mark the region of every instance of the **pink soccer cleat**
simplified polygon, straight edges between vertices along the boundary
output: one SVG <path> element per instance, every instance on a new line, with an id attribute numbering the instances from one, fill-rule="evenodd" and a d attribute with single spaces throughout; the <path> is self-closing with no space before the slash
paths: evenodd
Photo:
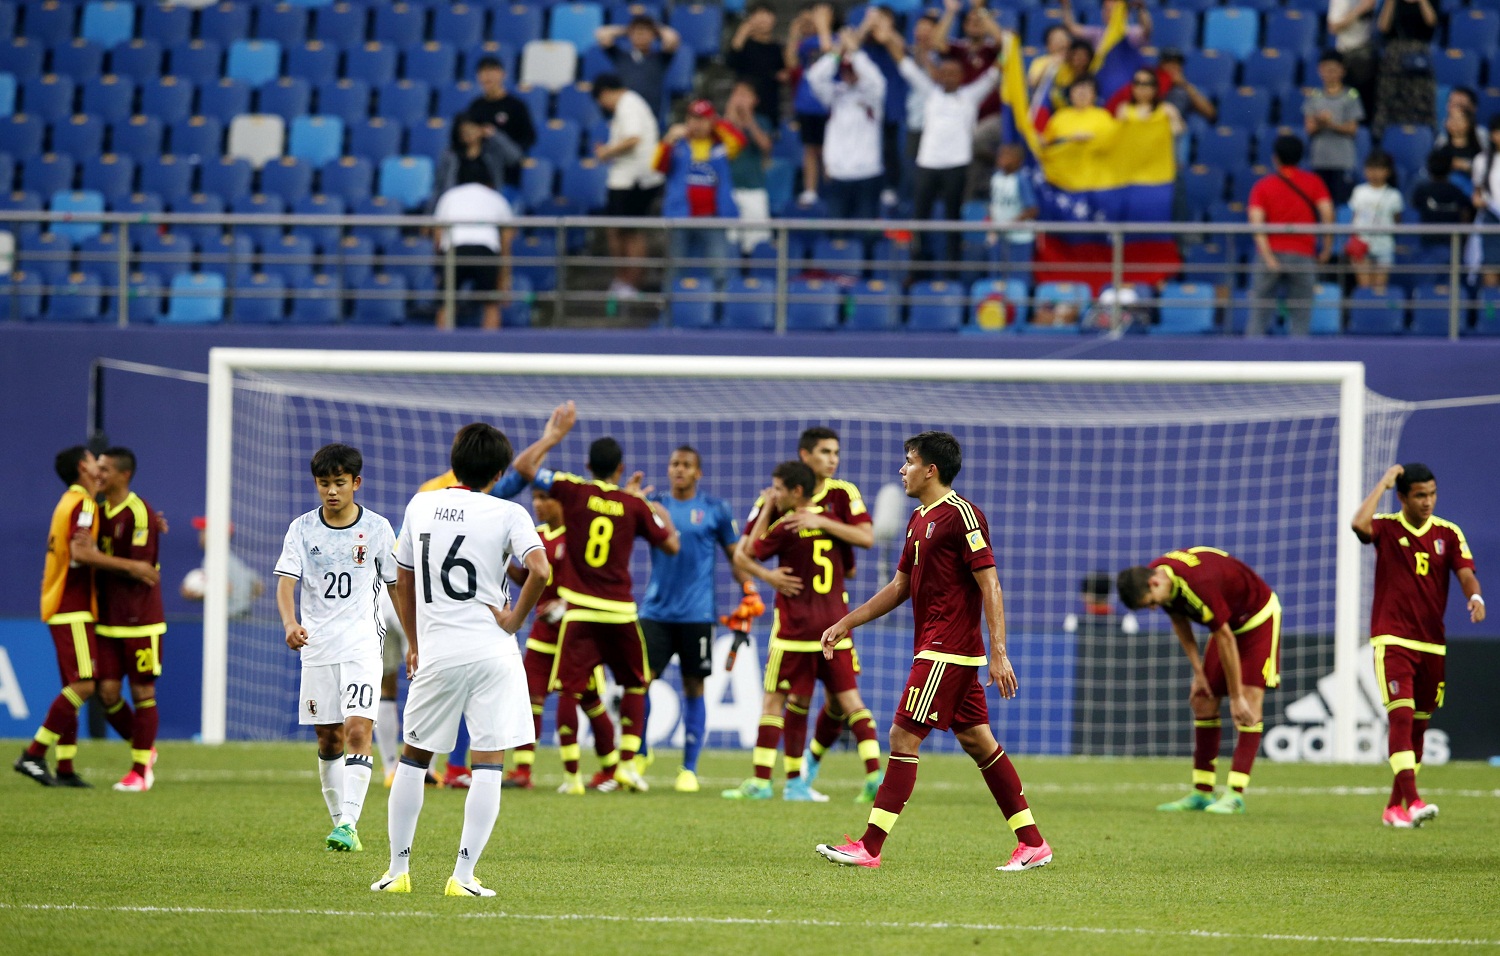
<path id="1" fill-rule="evenodd" d="M 131 770 L 118 782 L 113 785 L 113 790 L 121 792 L 147 792 L 151 786 L 143 776 Z"/>
<path id="2" fill-rule="evenodd" d="M 1430 820 L 1435 819 L 1439 814 L 1439 806 L 1423 801 L 1419 798 L 1407 808 L 1413 827 L 1419 827 Z"/>
<path id="3" fill-rule="evenodd" d="M 146 771 L 144 775 L 145 789 L 150 790 L 154 785 L 154 768 L 158 759 L 158 753 L 157 748 L 153 745 L 150 750 L 150 757 L 146 765 Z"/>
<path id="4" fill-rule="evenodd" d="M 998 871 L 1013 872 L 1027 870 L 1044 866 L 1052 862 L 1053 852 L 1049 844 L 1044 839 L 1040 846 L 1033 847 L 1022 843 L 1018 845 L 1007 863 L 996 868 Z"/>
<path id="5" fill-rule="evenodd" d="M 1399 805 L 1387 807 L 1382 816 L 1382 822 L 1384 826 L 1402 829 L 1410 829 L 1414 827 L 1413 819 L 1407 809 Z"/>
<path id="6" fill-rule="evenodd" d="M 844 866 L 857 866 L 869 868 L 878 868 L 882 862 L 880 856 L 869 854 L 862 842 L 853 840 L 845 833 L 846 844 L 838 846 L 820 844 L 816 846 L 816 852 L 831 863 Z"/>

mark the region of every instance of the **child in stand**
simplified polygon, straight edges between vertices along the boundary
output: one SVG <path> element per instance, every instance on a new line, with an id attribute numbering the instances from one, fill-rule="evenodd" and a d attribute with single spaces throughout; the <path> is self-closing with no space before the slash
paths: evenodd
<path id="1" fill-rule="evenodd" d="M 996 226 L 1037 219 L 1038 212 L 1036 195 L 1029 178 L 1022 170 L 1025 154 L 1019 143 L 1002 144 L 997 154 L 996 169 L 990 180 L 989 199 L 989 221 Z M 1034 234 L 1023 229 L 1001 232 L 990 232 L 987 238 L 990 245 L 997 247 L 998 260 L 1007 276 L 1014 278 L 1029 278 L 1034 248 Z"/>
<path id="2" fill-rule="evenodd" d="M 1391 156 L 1376 149 L 1366 160 L 1364 170 L 1366 182 L 1354 187 L 1349 203 L 1355 227 L 1394 226 L 1398 220 L 1405 204 L 1394 183 L 1395 173 Z M 1394 255 L 1394 235 L 1386 233 L 1359 233 L 1355 236 L 1365 247 L 1364 257 L 1351 253 L 1350 258 L 1355 264 L 1357 282 L 1360 288 L 1370 288 L 1381 295 L 1385 292 Z"/>

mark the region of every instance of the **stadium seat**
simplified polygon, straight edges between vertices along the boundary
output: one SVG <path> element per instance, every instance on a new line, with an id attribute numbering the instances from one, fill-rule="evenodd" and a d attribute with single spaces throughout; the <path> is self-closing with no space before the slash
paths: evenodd
<path id="1" fill-rule="evenodd" d="M 546 39 L 571 43 L 575 48 L 582 49 L 594 45 L 594 33 L 603 23 L 603 11 L 600 4 L 591 2 L 568 2 L 551 6 Z"/>
<path id="2" fill-rule="evenodd" d="M 46 51 L 44 45 L 22 36 L 12 38 L 7 45 L 0 46 L 0 71 L 7 72 L 18 78 L 38 75 L 42 72 L 44 56 Z"/>
<path id="3" fill-rule="evenodd" d="M 338 47 L 318 40 L 313 40 L 302 44 L 290 45 L 287 49 L 285 73 L 305 80 L 316 88 L 334 82 L 338 78 L 341 52 Z"/>
<path id="4" fill-rule="evenodd" d="M 426 156 L 405 155 L 388 157 L 381 161 L 379 168 L 378 194 L 399 203 L 405 210 L 414 210 L 424 205 L 430 198 L 434 182 L 433 160 Z"/>
<path id="5" fill-rule="evenodd" d="M 173 276 L 170 282 L 170 295 L 165 318 L 166 323 L 181 324 L 208 324 L 220 322 L 224 317 L 224 293 L 225 285 L 223 277 L 217 274 L 188 272 Z"/>
<path id="6" fill-rule="evenodd" d="M 468 106 L 479 94 L 478 86 L 473 82 L 465 80 L 437 87 L 435 116 L 453 117 L 467 110 Z M 533 118 L 540 120 L 545 116 Z"/>
<path id="7" fill-rule="evenodd" d="M 522 101 L 527 107 L 528 111 L 536 125 L 540 125 L 547 118 L 554 115 L 549 107 L 550 91 L 545 88 L 523 84 L 510 90 L 511 94 Z"/>
<path id="8" fill-rule="evenodd" d="M 1206 49 L 1216 50 L 1226 53 L 1237 60 L 1244 60 L 1259 47 L 1259 18 L 1255 10 L 1244 7 L 1222 7 L 1210 9 L 1204 14 L 1202 46 Z"/>
<path id="9" fill-rule="evenodd" d="M 83 113 L 95 116 L 107 124 L 122 123 L 132 115 L 137 84 L 131 78 L 108 74 L 84 86 L 81 105 Z"/>
<path id="10" fill-rule="evenodd" d="M 287 206 L 291 206 L 310 194 L 312 189 L 313 167 L 291 156 L 284 156 L 273 162 L 269 162 L 262 168 L 260 178 L 260 192 L 280 197 Z"/>
<path id="11" fill-rule="evenodd" d="M 583 50 L 578 64 L 576 77 L 577 81 L 593 83 L 601 75 L 614 72 L 615 67 L 613 62 L 605 52 L 596 45 Z"/>
<path id="12" fill-rule="evenodd" d="M 76 26 L 79 8 L 74 3 L 57 0 L 42 0 L 42 2 L 29 4 L 26 9 L 24 27 L 27 37 L 53 47 L 66 43 L 76 36 Z"/>
<path id="13" fill-rule="evenodd" d="M 1241 85 L 1268 91 L 1273 99 L 1296 86 L 1299 63 L 1297 56 L 1289 52 L 1270 47 L 1255 52 L 1242 64 Z"/>
<path id="14" fill-rule="evenodd" d="M 29 157 L 23 161 L 20 185 L 23 190 L 33 192 L 41 196 L 50 196 L 56 192 L 72 190 L 76 171 L 76 163 L 71 157 L 63 154 L 48 153 Z"/>
<path id="15" fill-rule="evenodd" d="M 11 0 L 3 0 L 0 4 L 0 36 L 14 36 L 16 32 L 17 14 L 17 5 Z"/>
<path id="16" fill-rule="evenodd" d="M 1185 53 L 1184 72 L 1188 80 L 1198 87 L 1208 96 L 1217 97 L 1227 92 L 1233 85 L 1237 63 L 1232 54 L 1210 49 L 1196 50 Z"/>
<path id="17" fill-rule="evenodd" d="M 1480 75 L 1482 64 L 1480 58 L 1464 50 L 1451 48 L 1436 53 L 1432 59 L 1435 80 L 1439 86 L 1465 86 L 1476 89 L 1480 84 Z M 1440 104 L 1443 97 L 1439 97 Z"/>
<path id="18" fill-rule="evenodd" d="M 141 271 L 154 275 L 163 282 L 170 282 L 172 276 L 191 270 L 197 244 L 183 231 L 162 232 L 155 230 L 146 230 L 134 239 L 137 250 L 137 260 Z"/>
<path id="19" fill-rule="evenodd" d="M 722 327 L 728 329 L 744 329 L 769 330 L 775 327 L 775 289 L 774 278 L 752 276 L 743 278 L 731 276 L 725 285 L 722 315 Z"/>
<path id="20" fill-rule="evenodd" d="M 1342 290 L 1338 285 L 1331 283 L 1319 283 L 1315 286 L 1314 301 L 1312 311 L 1310 332 L 1314 335 L 1337 335 L 1342 333 Z"/>
<path id="21" fill-rule="evenodd" d="M 193 193 L 193 178 L 198 166 L 186 157 L 168 153 L 154 156 L 148 156 L 141 159 L 139 165 L 140 188 L 144 192 L 155 194 L 167 203 L 173 203 Z"/>
<path id="22" fill-rule="evenodd" d="M 1405 291 L 1392 288 L 1383 296 L 1370 289 L 1356 289 L 1349 298 L 1347 333 L 1357 335 L 1397 335 L 1405 332 Z"/>
<path id="23" fill-rule="evenodd" d="M 360 224 L 350 227 L 349 234 L 370 239 L 377 249 L 398 242 L 400 238 L 400 230 L 397 226 L 382 224 Z M 351 213 L 360 216 L 392 216 L 401 215 L 403 211 L 390 200 L 378 195 L 372 195 L 352 205 Z"/>
<path id="24" fill-rule="evenodd" d="M 1280 50 L 1295 57 L 1305 57 L 1315 52 L 1319 29 L 1319 18 L 1317 14 L 1308 10 L 1284 9 L 1270 12 L 1266 15 L 1264 47 Z"/>
<path id="25" fill-rule="evenodd" d="M 193 9 L 185 5 L 175 4 L 170 5 L 152 2 L 141 4 L 141 23 L 139 33 L 141 37 L 149 38 L 167 47 L 180 43 L 187 43 L 192 35 L 193 17 Z"/>
<path id="26" fill-rule="evenodd" d="M 677 328 L 705 328 L 715 325 L 718 295 L 711 280 L 697 276 L 684 276 L 673 281 L 670 293 L 669 324 Z"/>
<path id="27" fill-rule="evenodd" d="M 555 115 L 560 118 L 570 120 L 577 123 L 581 130 L 588 130 L 603 119 L 603 114 L 593 97 L 592 88 L 588 83 L 577 83 L 558 90 L 556 96 Z"/>
<path id="28" fill-rule="evenodd" d="M 285 122 L 280 116 L 261 114 L 245 114 L 234 117 L 230 124 L 226 156 L 245 158 L 256 169 L 283 155 L 285 138 Z"/>
<path id="29" fill-rule="evenodd" d="M 234 283 L 234 293 L 232 305 L 232 320 L 239 324 L 271 324 L 281 322 L 285 316 L 286 282 L 280 275 L 257 272 L 248 275 Z"/>
<path id="30" fill-rule="evenodd" d="M 606 166 L 591 158 L 560 165 L 562 193 L 577 202 L 584 211 L 590 213 L 603 209 L 607 200 L 606 180 L 608 171 Z"/>
<path id="31" fill-rule="evenodd" d="M 153 116 L 170 126 L 187 119 L 191 114 L 196 85 L 180 76 L 168 75 L 145 81 L 140 92 L 140 111 L 144 114 Z"/>
<path id="32" fill-rule="evenodd" d="M 286 211 L 286 202 L 278 195 L 257 192 L 237 199 L 230 203 L 230 211 L 237 215 L 282 216 Z M 248 236 L 258 249 L 263 251 L 279 247 L 284 234 L 283 226 L 278 223 L 235 226 L 234 230 L 236 234 L 242 233 Z"/>
<path id="33" fill-rule="evenodd" d="M 42 151 L 44 135 L 48 125 L 38 117 L 22 113 L 17 113 L 4 119 L 0 126 L 3 131 L 6 151 L 14 156 L 28 157 L 38 154 Z"/>
<path id="34" fill-rule="evenodd" d="M 314 263 L 317 251 L 312 239 L 306 235 L 288 234 L 279 237 L 278 243 L 261 246 L 260 271 L 281 277 L 289 287 L 295 287 L 298 283 L 311 278 L 314 273 Z"/>
<path id="35" fill-rule="evenodd" d="M 288 154 L 312 167 L 323 167 L 343 155 L 344 123 L 339 117 L 322 115 L 299 115 L 292 120 L 288 146 Z"/>
<path id="36" fill-rule="evenodd" d="M 423 122 L 432 116 L 431 106 L 432 94 L 428 84 L 419 80 L 402 79 L 388 82 L 378 87 L 378 114 L 410 126 Z"/>
<path id="37" fill-rule="evenodd" d="M 200 191 L 223 198 L 224 202 L 232 203 L 244 196 L 251 194 L 254 168 L 245 158 L 225 155 L 213 161 L 203 163 L 200 169 Z"/>
<path id="38" fill-rule="evenodd" d="M 103 73 L 104 57 L 104 48 L 96 43 L 80 38 L 76 38 L 71 41 L 52 50 L 51 72 L 69 77 L 77 84 L 86 84 L 98 78 Z"/>
<path id="39" fill-rule="evenodd" d="M 1077 334 L 1082 326 L 1081 320 L 1092 299 L 1092 295 L 1087 284 L 1070 282 L 1044 282 L 1035 287 L 1031 308 L 1024 323 L 1018 326 L 1018 330 L 1028 334 Z"/>
<path id="40" fill-rule="evenodd" d="M 901 321 L 901 310 L 899 302 L 899 287 L 883 279 L 872 279 L 859 282 L 853 289 L 850 297 L 846 328 L 861 331 L 882 331 L 898 328 Z"/>
<path id="41" fill-rule="evenodd" d="M 168 208 L 172 213 L 190 214 L 208 217 L 222 217 L 228 206 L 224 199 L 217 195 L 203 192 L 195 192 L 169 203 Z M 195 244 L 206 247 L 212 245 L 223 232 L 224 228 L 216 219 L 209 219 L 205 222 L 178 226 L 176 231 L 191 239 Z"/>
<path id="42" fill-rule="evenodd" d="M 1408 170 L 1423 167 L 1427 156 L 1433 147 L 1434 135 L 1431 127 L 1404 125 L 1387 127 L 1381 140 L 1382 148 L 1390 154 L 1398 169 Z"/>
<path id="43" fill-rule="evenodd" d="M 404 136 L 404 128 L 401 124 L 391 123 L 379 117 L 373 117 L 365 120 L 357 121 L 351 126 L 346 121 L 346 126 L 349 130 L 348 154 L 368 159 L 372 164 L 377 164 L 388 156 L 399 154 Z"/>
<path id="44" fill-rule="evenodd" d="M 673 55 L 664 78 L 665 93 L 669 96 L 685 94 L 691 91 L 696 81 L 696 57 L 694 49 L 683 43 Z M 665 101 L 659 106 L 659 112 L 664 114 L 669 103 Z"/>
<path id="45" fill-rule="evenodd" d="M 219 44 L 200 38 L 173 45 L 169 51 L 169 67 L 172 73 L 200 85 L 204 85 L 214 82 L 222 77 L 223 51 Z"/>
<path id="46" fill-rule="evenodd" d="M 1213 128 L 1207 135 L 1198 138 L 1196 145 L 1196 163 L 1222 171 L 1235 169 L 1246 162 L 1250 152 L 1250 130 L 1222 125 Z"/>
<path id="47" fill-rule="evenodd" d="M 136 7 L 133 3 L 118 2 L 118 0 L 92 0 L 84 6 L 78 35 L 107 49 L 127 41 L 134 36 Z"/>
<path id="48" fill-rule="evenodd" d="M 290 212 L 297 216 L 309 216 L 324 217 L 324 224 L 300 224 L 292 228 L 292 234 L 310 239 L 320 254 L 331 255 L 330 251 L 339 249 L 343 239 L 343 228 L 335 217 L 346 215 L 347 207 L 342 198 L 321 193 L 312 193 L 291 204 Z"/>
<path id="49" fill-rule="evenodd" d="M 820 236 L 814 241 L 809 254 L 810 261 L 804 266 L 807 270 L 823 273 L 840 274 L 858 277 L 863 272 L 866 255 L 863 243 L 858 239 Z"/>
<path id="50" fill-rule="evenodd" d="M 1216 291 L 1210 284 L 1168 282 L 1163 285 L 1158 303 L 1159 321 L 1148 330 L 1155 334 L 1205 334 L 1215 330 Z"/>
<path id="51" fill-rule="evenodd" d="M 322 166 L 319 173 L 319 191 L 325 194 L 339 197 L 348 206 L 353 206 L 366 199 L 372 194 L 374 179 L 373 166 L 369 160 L 360 156 L 343 156 Z"/>
<path id="52" fill-rule="evenodd" d="M 276 79 L 281 73 L 281 45 L 275 41 L 242 39 L 229 43 L 225 72 L 226 77 L 237 80 L 252 88 L 264 85 Z M 220 8 L 230 4 L 219 4 Z"/>
<path id="53" fill-rule="evenodd" d="M 279 115 L 289 123 L 295 118 L 310 112 L 312 91 L 309 81 L 298 77 L 283 76 L 258 90 L 256 112 Z"/>
<path id="54" fill-rule="evenodd" d="M 401 276 L 407 283 L 408 287 L 415 289 L 433 278 L 436 262 L 431 240 L 406 234 L 378 244 L 381 268 L 388 273 Z M 537 239 L 532 245 L 541 245 L 540 237 L 533 236 L 518 239 L 513 250 L 515 272 L 519 273 L 529 267 L 528 239 Z"/>
<path id="55" fill-rule="evenodd" d="M 55 230 L 25 233 L 18 237 L 16 257 L 16 265 L 37 277 L 44 285 L 51 286 L 62 284 L 73 269 L 74 243 L 70 235 Z"/>
<path id="56" fill-rule="evenodd" d="M 0 273 L 0 318 L 9 321 L 34 321 L 41 317 L 43 284 L 38 276 L 24 269 L 15 269 L 8 273 Z"/>
<path id="57" fill-rule="evenodd" d="M 251 38 L 251 7 L 249 3 L 232 0 L 223 1 L 200 9 L 197 36 L 230 49 L 233 57 L 232 45 Z"/>
<path id="58" fill-rule="evenodd" d="M 840 321 L 844 297 L 841 286 L 833 281 L 821 279 L 792 280 L 787 287 L 786 329 L 796 331 L 818 331 L 836 329 Z"/>
<path id="59" fill-rule="evenodd" d="M 577 50 L 571 43 L 549 40 L 536 40 L 524 44 L 520 72 L 521 84 L 554 91 L 574 82 L 577 70 Z"/>
<path id="60" fill-rule="evenodd" d="M 398 48 L 394 44 L 372 41 L 346 49 L 345 56 L 345 75 L 358 78 L 373 88 L 377 88 L 396 79 L 398 56 Z"/>
<path id="61" fill-rule="evenodd" d="M 368 7 L 361 3 L 338 2 L 315 10 L 313 35 L 322 40 L 348 49 L 361 45 L 367 40 Z"/>
<path id="62" fill-rule="evenodd" d="M 908 291 L 910 302 L 908 309 L 907 328 L 913 331 L 956 331 L 962 324 L 968 297 L 966 288 L 958 283 L 939 280 L 914 283 Z"/>
<path id="63" fill-rule="evenodd" d="M 433 12 L 432 39 L 449 45 L 456 49 L 466 50 L 479 45 L 483 41 L 484 25 L 484 11 L 482 7 L 461 2 L 450 5 L 438 5 Z"/>
<path id="64" fill-rule="evenodd" d="M 163 302 L 162 285 L 156 277 L 138 271 L 129 273 L 127 278 L 128 300 L 126 309 L 128 321 L 133 324 L 148 324 L 157 322 L 161 319 Z M 109 311 L 111 315 L 117 314 L 112 307 Z"/>
<path id="65" fill-rule="evenodd" d="M 295 324 L 333 324 L 341 320 L 343 305 L 342 286 L 335 277 L 324 273 L 319 273 L 289 284 L 288 290 L 291 296 L 291 305 L 287 317 L 288 321 Z"/>
<path id="66" fill-rule="evenodd" d="M 1269 123 L 1272 92 L 1268 89 L 1251 86 L 1243 86 L 1219 98 L 1218 107 L 1218 120 L 1221 124 L 1240 129 L 1254 129 Z"/>
<path id="67" fill-rule="evenodd" d="M 1184 50 L 1196 48 L 1199 20 L 1196 12 L 1189 10 L 1166 8 L 1158 8 L 1153 14 L 1152 44 L 1159 49 L 1172 49 Z"/>
<path id="68" fill-rule="evenodd" d="M 240 284 L 246 282 L 254 274 L 255 262 L 255 252 L 253 240 L 246 234 L 234 234 L 220 231 L 205 237 L 205 241 L 199 243 L 199 253 L 200 271 L 215 273 L 224 277 L 227 284 Z"/>
<path id="69" fill-rule="evenodd" d="M 8 117 L 14 114 L 17 100 L 17 86 L 15 76 L 7 72 L 0 72 L 0 117 Z"/>
<path id="70" fill-rule="evenodd" d="M 1500 336 L 1500 287 L 1481 287 L 1478 291 L 1478 300 L 1472 334 L 1480 336 Z"/>
<path id="71" fill-rule="evenodd" d="M 98 276 L 91 272 L 78 271 L 68 274 L 60 284 L 50 290 L 43 319 L 50 322 L 98 322 L 106 318 L 102 311 L 103 290 Z"/>
<path id="72" fill-rule="evenodd" d="M 373 40 L 401 47 L 421 42 L 427 35 L 426 19 L 428 10 L 420 3 L 395 2 L 375 4 L 371 36 Z"/>
<path id="73" fill-rule="evenodd" d="M 545 202 L 553 196 L 556 179 L 556 168 L 554 164 L 544 159 L 529 157 L 523 163 L 520 175 L 520 192 L 522 202 L 529 208 L 534 208 Z"/>
<path id="74" fill-rule="evenodd" d="M 352 287 L 346 281 L 346 288 L 350 288 L 352 304 L 350 321 L 355 324 L 378 325 L 398 325 L 403 323 L 407 309 L 405 297 L 408 287 L 404 277 L 382 272 L 369 275 Z"/>
<path id="75" fill-rule="evenodd" d="M 71 78 L 54 74 L 47 74 L 21 80 L 22 98 L 22 107 L 25 113 L 35 116 L 48 123 L 59 123 L 72 115 L 76 86 Z"/>
<path id="76" fill-rule="evenodd" d="M 353 128 L 370 118 L 370 105 L 371 99 L 370 86 L 365 80 L 358 78 L 344 78 L 319 84 L 317 91 L 317 110 L 319 114 L 338 117 L 342 120 L 346 128 Z"/>
<path id="77" fill-rule="evenodd" d="M 171 151 L 182 157 L 188 157 L 200 162 L 221 156 L 224 139 L 222 123 L 215 117 L 193 116 L 171 124 L 169 128 L 169 142 Z"/>
<path id="78" fill-rule="evenodd" d="M 407 129 L 404 153 L 432 157 L 438 157 L 447 149 L 451 141 L 448 122 L 444 117 L 432 116 L 423 123 L 412 126 Z"/>
<path id="79" fill-rule="evenodd" d="M 303 5 L 283 2 L 261 4 L 256 8 L 254 34 L 256 38 L 277 41 L 289 53 L 295 48 L 300 47 L 307 41 L 309 28 L 309 10 Z"/>
<path id="80" fill-rule="evenodd" d="M 579 123 L 570 119 L 550 119 L 539 125 L 537 132 L 537 141 L 530 154 L 546 160 L 558 168 L 578 159 L 580 155 L 580 141 L 581 137 Z"/>
<path id="81" fill-rule="evenodd" d="M 0 196 L 10 193 L 14 189 L 16 164 L 14 159 L 9 153 L 0 153 Z M 0 252 L 0 262 L 3 262 L 3 252 Z"/>
<path id="82" fill-rule="evenodd" d="M 683 43 L 702 57 L 718 53 L 722 45 L 723 23 L 723 7 L 718 4 L 693 4 L 674 5 L 668 12 L 667 23 L 680 34 Z"/>
<path id="83" fill-rule="evenodd" d="M 132 157 L 112 153 L 90 156 L 82 162 L 80 172 L 80 185 L 83 190 L 97 192 L 102 196 L 106 205 L 131 194 L 134 188 L 136 164 Z"/>
<path id="84" fill-rule="evenodd" d="M 249 86 L 240 81 L 226 77 L 200 87 L 198 110 L 200 114 L 213 117 L 223 123 L 230 123 L 239 115 L 251 113 L 252 90 Z"/>
<path id="85" fill-rule="evenodd" d="M 1494 56 L 1500 43 L 1500 13 L 1493 9 L 1472 8 L 1453 12 L 1448 21 L 1448 47 L 1471 52 L 1486 58 Z"/>
<path id="86" fill-rule="evenodd" d="M 1029 288 L 1026 282 L 1016 279 L 999 280 L 991 279 L 982 279 L 974 282 L 970 289 L 970 320 L 966 326 L 976 332 L 990 332 L 1013 331 L 1026 321 Z"/>
<path id="87" fill-rule="evenodd" d="M 1436 281 L 1427 281 L 1419 284 L 1412 294 L 1410 334 L 1435 337 L 1447 337 L 1450 333 L 1451 286 L 1446 282 Z M 1469 323 L 1469 310 L 1465 301 L 1471 297 L 1471 293 L 1459 285 L 1459 333 L 1467 331 Z"/>
<path id="88" fill-rule="evenodd" d="M 70 117 L 65 121 L 53 124 L 52 149 L 56 152 L 79 157 L 96 156 L 103 151 L 105 124 L 97 117 L 80 113 Z"/>
<path id="89" fill-rule="evenodd" d="M 375 259 L 374 244 L 367 238 L 359 236 L 343 236 L 334 242 L 320 246 L 320 252 L 328 269 L 347 289 L 362 284 L 373 274 Z"/>
<path id="90" fill-rule="evenodd" d="M 117 75 L 127 77 L 141 84 L 163 74 L 164 58 L 162 45 L 158 40 L 146 37 L 133 39 L 111 50 L 109 56 L 109 71 Z"/>
<path id="91" fill-rule="evenodd" d="M 1211 166 L 1200 163 L 1189 167 L 1183 174 L 1184 189 L 1189 207 L 1195 218 L 1204 215 L 1212 205 L 1225 197 L 1226 175 L 1222 166 Z"/>
<path id="92" fill-rule="evenodd" d="M 402 74 L 404 78 L 425 83 L 432 89 L 453 83 L 458 79 L 457 66 L 457 54 L 454 48 L 446 43 L 430 41 L 419 46 L 408 47 L 403 57 Z"/>
<path id="93" fill-rule="evenodd" d="M 96 189 L 58 191 L 53 194 L 49 205 L 52 212 L 68 215 L 104 213 L 105 207 L 105 196 Z M 104 228 L 100 222 L 72 221 L 52 223 L 52 232 L 65 238 L 73 245 L 100 234 Z"/>

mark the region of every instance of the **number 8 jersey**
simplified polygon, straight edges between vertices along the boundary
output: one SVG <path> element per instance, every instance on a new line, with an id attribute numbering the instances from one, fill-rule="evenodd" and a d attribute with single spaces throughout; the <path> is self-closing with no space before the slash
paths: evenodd
<path id="1" fill-rule="evenodd" d="M 319 507 L 300 516 L 290 524 L 274 574 L 300 580 L 300 621 L 308 634 L 308 642 L 299 655 L 303 666 L 349 663 L 380 655 L 384 626 L 377 599 L 382 585 L 395 582 L 396 570 L 392 555 L 395 534 L 386 518 L 361 506 L 354 523 L 337 529 L 325 523 Z"/>
<path id="2" fill-rule="evenodd" d="M 457 486 L 417 494 L 408 504 L 395 555 L 397 563 L 414 574 L 418 639 L 418 667 L 424 670 L 450 667 L 489 659 L 520 656 L 516 640 L 500 628 L 491 609 L 502 609 L 510 599 L 506 567 L 513 557 L 522 563 L 527 553 L 543 546 L 528 512 L 515 502 Z"/>

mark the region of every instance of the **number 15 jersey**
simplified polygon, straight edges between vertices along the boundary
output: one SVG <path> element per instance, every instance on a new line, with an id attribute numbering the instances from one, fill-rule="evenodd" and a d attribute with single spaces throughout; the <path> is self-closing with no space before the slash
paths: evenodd
<path id="1" fill-rule="evenodd" d="M 299 653 L 303 666 L 349 663 L 380 656 L 384 627 L 377 600 L 381 586 L 395 581 L 395 568 L 391 553 L 395 536 L 387 519 L 358 505 L 359 511 L 354 523 L 337 529 L 324 522 L 321 508 L 316 508 L 291 521 L 274 574 L 300 581 L 300 622 L 308 633 L 308 642 Z"/>

